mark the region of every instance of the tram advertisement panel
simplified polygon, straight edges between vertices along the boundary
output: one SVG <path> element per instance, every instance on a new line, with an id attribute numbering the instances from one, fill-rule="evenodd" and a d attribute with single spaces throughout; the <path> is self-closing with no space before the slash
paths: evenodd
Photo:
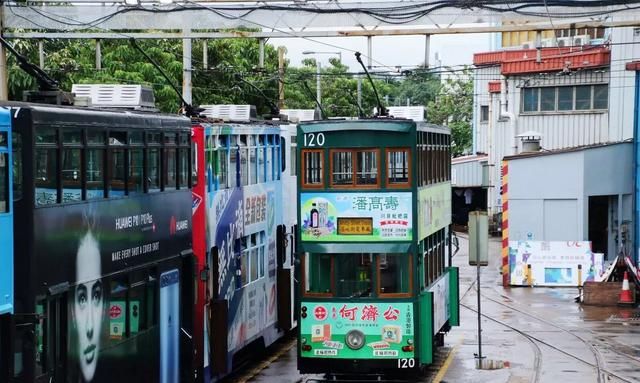
<path id="1" fill-rule="evenodd" d="M 275 203 L 280 200 L 281 189 L 277 181 L 263 184 L 248 185 L 241 188 L 226 189 L 210 193 L 208 201 L 208 234 L 211 247 L 215 246 L 217 250 L 217 258 L 209 261 L 216 262 L 218 270 L 217 297 L 228 301 L 229 308 L 228 321 L 228 350 L 238 349 L 257 337 L 266 328 L 275 323 L 277 318 L 276 291 L 276 227 L 282 220 L 282 215 Z M 213 290 L 213 280 L 210 286 Z"/>
<path id="2" fill-rule="evenodd" d="M 87 250 L 99 252 L 97 275 L 110 274 L 126 268 L 171 256 L 179 255 L 181 251 L 191 248 L 191 192 L 167 192 L 146 196 L 101 201 L 93 203 L 72 204 L 35 209 L 35 246 L 38 271 L 38 281 L 50 286 L 65 282 L 72 285 L 83 280 L 81 272 L 87 262 L 81 259 Z"/>
<path id="3" fill-rule="evenodd" d="M 303 357 L 333 358 L 346 359 L 356 358 L 365 359 L 386 359 L 409 358 L 414 357 L 414 351 L 403 351 L 402 347 L 414 343 L 414 321 L 413 304 L 409 302 L 395 302 L 391 303 L 369 302 L 356 303 L 346 302 L 302 302 L 302 309 L 308 316 L 301 318 L 301 338 L 304 343 L 313 347 L 310 351 L 301 353 Z"/>
<path id="4" fill-rule="evenodd" d="M 418 192 L 418 241 L 445 227 L 451 223 L 451 185 L 448 181 L 444 183 L 438 184 L 419 189 Z"/>
<path id="5" fill-rule="evenodd" d="M 191 192 L 186 190 L 126 198 L 48 207 L 35 209 L 35 252 L 38 287 L 45 285 L 54 295 L 60 285 L 63 292 L 67 282 L 69 287 L 66 293 L 66 314 L 57 314 L 66 321 L 67 326 L 57 325 L 68 330 L 67 352 L 68 381 L 96 382 L 129 381 L 145 377 L 158 382 L 159 364 L 158 323 L 154 309 L 158 287 L 157 272 L 162 266 L 161 260 L 177 256 L 183 251 L 191 248 Z M 149 262 L 159 262 L 152 269 L 141 268 L 131 273 L 117 273 Z M 47 306 L 40 301 L 35 310 L 46 310 Z"/>
<path id="6" fill-rule="evenodd" d="M 408 192 L 381 192 L 375 193 L 358 192 L 354 193 L 300 193 L 300 207 L 301 241 L 361 242 L 368 241 L 411 241 L 413 234 L 412 221 L 412 194 Z"/>

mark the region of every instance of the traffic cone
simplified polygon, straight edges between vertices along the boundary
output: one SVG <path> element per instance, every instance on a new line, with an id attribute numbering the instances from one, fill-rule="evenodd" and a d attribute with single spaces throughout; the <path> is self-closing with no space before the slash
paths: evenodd
<path id="1" fill-rule="evenodd" d="M 627 271 L 625 271 L 624 274 L 621 293 L 620 291 L 618 304 L 621 305 L 632 305 L 635 303 L 630 290 L 629 284 L 628 275 Z"/>

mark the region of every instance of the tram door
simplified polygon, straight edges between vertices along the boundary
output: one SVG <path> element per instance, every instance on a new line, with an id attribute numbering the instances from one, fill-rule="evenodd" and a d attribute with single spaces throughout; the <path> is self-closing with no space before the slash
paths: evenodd
<path id="1" fill-rule="evenodd" d="M 36 383 L 53 383 L 64 382 L 66 378 L 67 344 L 67 325 L 68 321 L 67 312 L 67 297 L 65 292 L 48 298 L 37 311 L 43 310 L 38 319 L 36 325 L 35 337 L 36 351 Z"/>
<path id="2" fill-rule="evenodd" d="M 180 322 L 180 284 L 179 272 L 175 269 L 162 273 L 160 277 L 160 383 L 171 383 L 179 381 L 179 362 L 180 352 L 179 348 Z"/>

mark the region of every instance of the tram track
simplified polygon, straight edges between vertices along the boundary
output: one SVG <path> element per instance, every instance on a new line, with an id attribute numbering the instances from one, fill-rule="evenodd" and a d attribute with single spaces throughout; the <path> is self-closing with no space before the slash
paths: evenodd
<path id="1" fill-rule="evenodd" d="M 516 331 L 527 340 L 528 340 L 534 353 L 534 367 L 531 382 L 536 383 L 540 382 L 541 375 L 542 369 L 542 351 L 538 344 L 530 337 L 523 333 Z M 464 293 L 460 298 L 460 306 L 464 307 L 468 309 L 477 313 L 478 311 L 469 306 L 461 302 L 466 296 L 473 288 L 476 285 L 477 281 L 473 281 Z M 484 314 L 480 314 L 484 317 L 492 320 L 494 319 Z M 485 295 L 481 295 L 481 297 L 486 298 Z"/>
<path id="2" fill-rule="evenodd" d="M 543 318 L 500 301 L 489 297 L 483 294 L 482 297 L 485 299 L 507 308 L 511 310 L 527 316 L 552 327 L 557 329 L 574 337 L 587 346 L 594 356 L 596 370 L 598 378 L 597 383 L 603 383 L 602 370 L 602 364 L 603 366 L 602 356 L 593 344 L 576 334 Z M 503 298 L 511 300 L 511 298 L 504 295 L 497 291 L 493 288 L 492 290 Z"/>
<path id="3" fill-rule="evenodd" d="M 636 382 L 607 369 L 602 364 L 602 357 L 595 347 L 582 338 L 544 319 L 531 314 L 490 298 L 485 295 L 482 295 L 483 298 L 499 304 L 512 310 L 528 316 L 545 323 L 549 324 L 562 331 L 569 333 L 579 339 L 591 349 L 594 354 L 596 362 L 594 363 L 554 345 L 529 333 L 492 316 L 482 313 L 481 316 L 491 321 L 510 329 L 536 344 L 537 356 L 541 361 L 541 349 L 537 344 L 542 344 L 566 356 L 578 361 L 595 369 L 598 373 L 598 382 L 603 382 L 603 373 L 609 374 L 607 381 L 612 377 L 626 383 L 632 383 Z M 541 370 L 541 363 L 536 366 L 536 362 L 534 362 L 534 367 L 538 381 Z M 471 311 L 478 313 L 477 309 L 468 305 L 461 303 L 460 305 Z M 470 286 L 463 296 L 471 290 L 472 286 Z"/>
<path id="4" fill-rule="evenodd" d="M 606 347 L 607 351 L 630 360 L 640 365 L 640 358 L 633 357 L 627 353 L 616 350 L 608 344 L 598 338 L 599 334 L 591 330 L 585 330 L 595 338 L 591 341 L 585 339 L 571 331 L 550 321 L 531 313 L 487 296 L 483 294 L 483 298 L 537 320 L 562 331 L 576 338 L 587 345 L 594 355 L 598 369 L 598 382 L 600 383 L 606 380 L 606 377 L 602 377 L 602 368 L 600 367 L 605 365 L 602 354 L 598 350 L 592 342 L 597 343 L 602 346 Z M 494 292 L 504 299 L 512 300 L 513 299 L 501 293 L 494 288 Z M 638 350 L 632 347 L 631 347 L 633 350 Z"/>

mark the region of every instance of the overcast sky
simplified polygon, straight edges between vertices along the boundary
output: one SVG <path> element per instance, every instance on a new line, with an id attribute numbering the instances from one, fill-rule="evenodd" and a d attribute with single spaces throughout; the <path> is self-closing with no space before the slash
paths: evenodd
<path id="1" fill-rule="evenodd" d="M 303 59 L 315 55 L 303 55 L 302 51 L 331 52 L 342 52 L 342 62 L 350 67 L 351 71 L 360 71 L 360 67 L 355 58 L 354 53 L 349 50 L 360 51 L 363 55 L 367 55 L 367 42 L 365 37 L 343 38 L 312 38 L 331 45 L 326 45 L 300 38 L 272 39 L 268 42 L 276 47 L 282 45 L 287 48 L 287 57 L 293 66 L 300 66 Z M 379 68 L 383 65 L 393 68 L 397 66 L 414 66 L 421 65 L 424 61 L 425 36 L 385 36 L 383 37 L 373 37 L 373 69 L 384 70 L 389 68 Z M 436 35 L 431 37 L 430 59 L 430 66 L 436 66 L 434 58 L 437 53 L 443 66 L 453 66 L 472 63 L 473 53 L 491 50 L 491 34 L 471 34 L 459 35 Z M 337 54 L 319 54 L 318 57 L 325 66 L 331 57 L 337 57 Z M 363 62 L 367 65 L 367 59 L 363 57 Z"/>

